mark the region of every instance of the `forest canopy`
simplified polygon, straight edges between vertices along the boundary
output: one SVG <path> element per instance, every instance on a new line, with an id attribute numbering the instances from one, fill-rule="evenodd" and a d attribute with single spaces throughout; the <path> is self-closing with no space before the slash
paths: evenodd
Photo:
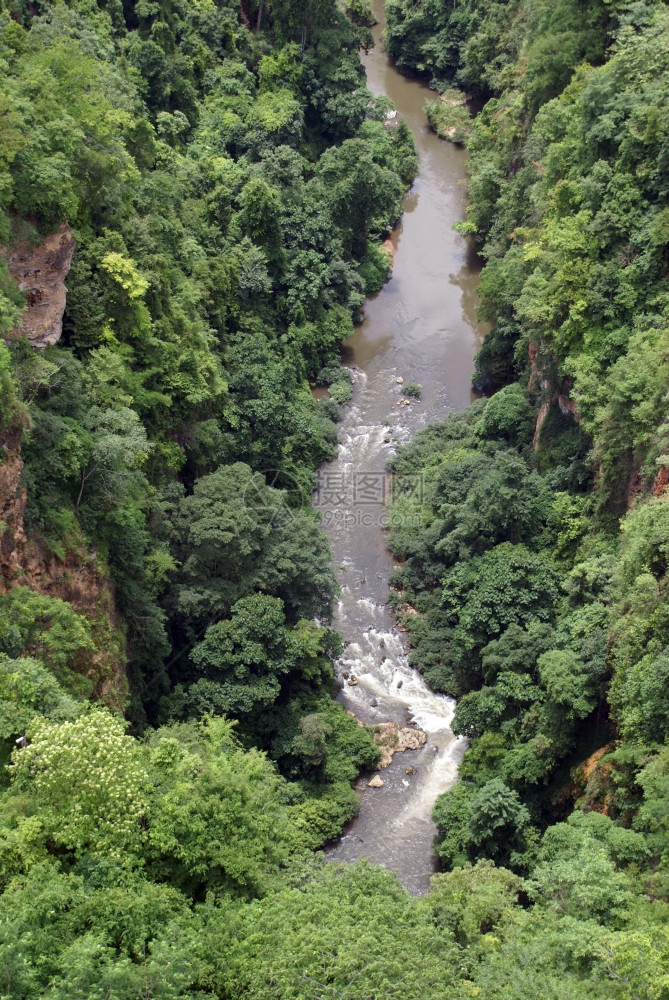
<path id="1" fill-rule="evenodd" d="M 358 49 L 370 45 L 371 8 L 356 2 L 347 15 L 331 0 L 249 0 L 0 2 L 0 484 L 12 487 L 0 499 L 0 736 L 2 755 L 0 842 L 0 996 L 10 999 L 259 1000 L 380 997 L 407 1000 L 666 1000 L 669 951 L 668 453 L 667 436 L 669 11 L 661 0 L 388 2 L 385 44 L 400 70 L 420 76 L 441 92 L 460 87 L 482 103 L 471 123 L 468 216 L 460 226 L 483 260 L 480 315 L 492 325 L 476 359 L 479 401 L 418 433 L 393 459 L 392 547 L 400 563 L 390 597 L 412 643 L 412 660 L 433 688 L 459 699 L 452 728 L 470 742 L 457 781 L 434 805 L 440 871 L 425 898 L 411 898 L 391 873 L 370 864 L 326 865 L 319 850 L 358 809 L 352 782 L 379 761 L 372 736 L 331 697 L 341 638 L 330 626 L 336 587 L 328 542 L 310 502 L 315 468 L 336 452 L 339 409 L 352 395 L 339 355 L 365 300 L 389 275 L 382 245 L 419 166 L 409 128 L 383 125 L 390 103 L 368 91 Z M 61 338 L 39 349 L 17 333 L 27 304 L 6 262 L 62 232 L 74 245 Z M 34 560 L 29 574 L 5 557 L 18 533 Z M 330 386 L 330 399 L 315 399 L 314 386 Z"/>

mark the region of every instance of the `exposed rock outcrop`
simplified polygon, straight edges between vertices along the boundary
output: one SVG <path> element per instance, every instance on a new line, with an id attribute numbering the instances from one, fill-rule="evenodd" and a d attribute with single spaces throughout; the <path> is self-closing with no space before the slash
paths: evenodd
<path id="1" fill-rule="evenodd" d="M 377 773 L 368 783 L 368 787 L 373 788 L 380 788 L 384 786 L 384 782 Z"/>
<path id="2" fill-rule="evenodd" d="M 40 245 L 20 244 L 9 249 L 0 249 L 0 254 L 7 259 L 9 270 L 26 299 L 27 309 L 19 326 L 12 331 L 10 336 L 19 337 L 25 335 L 34 347 L 43 348 L 54 344 L 61 338 L 63 317 L 66 301 L 65 279 L 69 271 L 75 251 L 75 243 L 69 225 L 65 222 L 58 231 L 48 235 Z"/>
<path id="3" fill-rule="evenodd" d="M 546 372 L 539 358 L 539 347 L 532 341 L 529 345 L 530 380 L 529 384 L 530 392 L 544 395 L 544 400 L 538 412 L 533 442 L 534 451 L 538 450 L 542 428 L 552 407 L 556 404 L 564 415 L 570 415 L 577 424 L 581 420 L 575 401 L 570 397 L 571 385 L 571 380 L 567 377 L 559 379 L 553 374 Z"/>
<path id="4" fill-rule="evenodd" d="M 612 787 L 610 777 L 612 767 L 610 763 L 602 764 L 600 760 L 614 748 L 615 742 L 610 742 L 597 750 L 577 767 L 574 773 L 575 796 L 580 807 L 586 811 L 595 811 L 609 816 L 612 808 Z"/>
<path id="5" fill-rule="evenodd" d="M 407 619 L 419 616 L 419 612 L 411 605 L 407 602 L 402 602 L 397 605 L 394 610 L 396 622 L 396 626 L 398 630 L 404 633 L 408 633 Z"/>
<path id="6" fill-rule="evenodd" d="M 22 574 L 20 553 L 26 548 L 27 540 L 24 530 L 24 519 L 26 500 L 25 490 L 21 486 L 21 475 L 23 468 L 23 462 L 20 455 L 20 444 L 21 432 L 20 428 L 12 428 L 5 437 L 0 437 L 0 593 L 5 593 Z"/>
<path id="7" fill-rule="evenodd" d="M 403 726 L 396 722 L 383 722 L 374 727 L 372 738 L 381 751 L 381 757 L 377 766 L 380 770 L 389 766 L 395 753 L 418 749 L 425 745 L 427 738 L 426 733 L 418 728 L 411 726 Z"/>
<path id="8" fill-rule="evenodd" d="M 669 484 L 669 470 L 666 466 L 662 465 L 659 469 L 653 484 L 653 496 L 656 497 L 662 496 L 666 491 Z"/>
<path id="9" fill-rule="evenodd" d="M 383 241 L 381 245 L 381 252 L 387 257 L 389 266 L 392 271 L 394 265 L 396 250 L 395 246 L 391 238 L 389 237 Z"/>
<path id="10" fill-rule="evenodd" d="M 83 545 L 59 558 L 35 535 L 25 530 L 26 491 L 22 484 L 21 427 L 14 427 L 0 437 L 0 595 L 17 586 L 25 586 L 39 593 L 70 602 L 75 611 L 87 617 L 92 625 L 94 639 L 98 648 L 84 665 L 85 673 L 93 683 L 95 695 L 114 708 L 122 709 L 127 695 L 127 685 L 122 633 L 115 608 L 113 588 L 105 572 L 98 565 L 95 553 L 86 551 Z"/>

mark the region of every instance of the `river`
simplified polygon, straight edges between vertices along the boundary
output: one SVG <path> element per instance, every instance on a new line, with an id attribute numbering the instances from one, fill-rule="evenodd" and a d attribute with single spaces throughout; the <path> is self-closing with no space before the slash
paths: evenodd
<path id="1" fill-rule="evenodd" d="M 386 602 L 393 561 L 387 545 L 383 499 L 388 485 L 384 466 L 399 442 L 408 440 L 416 429 L 470 403 L 474 353 L 485 331 L 475 320 L 479 266 L 465 240 L 453 232 L 452 225 L 464 217 L 466 152 L 431 133 L 423 111 L 424 100 L 435 95 L 419 82 L 406 79 L 395 70 L 380 46 L 384 0 L 376 0 L 375 48 L 363 57 L 370 91 L 389 96 L 414 135 L 420 159 L 419 176 L 405 197 L 403 221 L 392 236 L 397 252 L 391 279 L 366 303 L 364 319 L 345 348 L 344 359 L 354 376 L 354 395 L 340 426 L 340 446 L 337 458 L 320 469 L 317 499 L 332 546 L 341 592 L 334 622 L 346 645 L 337 669 L 344 685 L 339 700 L 363 722 L 397 721 L 416 724 L 429 735 L 424 749 L 396 754 L 391 765 L 380 772 L 383 788 L 367 788 L 367 778 L 358 784 L 362 804 L 359 815 L 325 853 L 329 860 L 352 861 L 364 856 L 397 872 L 399 880 L 413 894 L 425 893 L 436 863 L 430 848 L 435 831 L 430 816 L 435 797 L 454 783 L 464 746 L 449 730 L 454 701 L 430 691 L 419 674 L 409 666 L 405 638 L 395 627 Z M 403 407 L 400 379 L 422 385 L 421 399 Z"/>

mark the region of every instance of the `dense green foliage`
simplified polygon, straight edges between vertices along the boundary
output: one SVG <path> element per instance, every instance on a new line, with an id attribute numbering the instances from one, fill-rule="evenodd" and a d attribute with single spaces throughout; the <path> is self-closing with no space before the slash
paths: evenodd
<path id="1" fill-rule="evenodd" d="M 352 781 L 379 758 L 368 732 L 330 698 L 339 637 L 327 627 L 335 588 L 327 543 L 309 502 L 313 468 L 333 453 L 338 406 L 352 391 L 337 354 L 363 300 L 388 274 L 378 241 L 395 219 L 417 163 L 407 128 L 384 129 L 386 105 L 367 92 L 356 48 L 369 42 L 370 5 L 356 0 L 347 19 L 329 0 L 249 0 L 238 11 L 221 0 L 31 4 L 0 0 L 0 242 L 32 242 L 67 221 L 77 239 L 62 341 L 43 352 L 15 339 L 0 347 L 0 442 L 15 455 L 20 435 L 31 537 L 67 574 L 91 552 L 116 604 L 83 614 L 66 600 L 18 585 L 0 597 L 0 734 L 5 774 L 0 827 L 0 996 L 9 1000 L 204 1000 L 363 1000 L 665 1000 L 669 995 L 669 633 L 669 515 L 666 429 L 668 12 L 660 1 L 389 2 L 388 46 L 401 67 L 491 98 L 472 124 L 470 233 L 484 257 L 482 315 L 494 325 L 478 356 L 478 380 L 495 394 L 421 432 L 394 459 L 395 602 L 410 631 L 414 660 L 434 688 L 459 697 L 453 728 L 469 740 L 458 783 L 435 804 L 441 872 L 424 899 L 411 899 L 388 872 L 366 865 L 325 865 L 316 851 L 356 810 Z M 15 327 L 24 300 L 4 269 L 0 273 L 0 331 Z M 112 661 L 128 658 L 129 703 L 108 708 Z M 314 402 L 308 383 L 332 385 L 331 400 Z"/>
<path id="2" fill-rule="evenodd" d="M 368 37 L 327 0 L 300 8 L 268 3 L 241 13 L 223 2 L 27 5 L 0 2 L 0 244 L 38 246 L 45 234 L 67 223 L 76 243 L 62 337 L 57 346 L 38 351 L 15 337 L 0 345 L 0 458 L 22 456 L 30 539 L 54 561 L 51 583 L 76 603 L 19 585 L 0 598 L 0 735 L 6 772 L 0 856 L 7 933 L 2 950 L 3 995 L 176 995 L 206 974 L 191 957 L 193 906 L 211 892 L 218 901 L 263 896 L 283 884 L 283 870 L 339 832 L 358 807 L 351 782 L 379 758 L 370 736 L 331 699 L 338 636 L 327 629 L 335 587 L 328 544 L 310 504 L 313 471 L 335 448 L 338 405 L 313 399 L 309 383 L 333 385 L 333 401 L 350 399 L 350 378 L 338 356 L 363 300 L 389 273 L 379 242 L 399 216 L 401 196 L 417 170 L 413 141 L 405 126 L 389 131 L 382 123 L 388 104 L 367 92 L 357 49 Z M 1 260 L 0 331 L 15 328 L 25 301 Z M 79 595 L 70 575 L 92 559 L 104 587 L 97 598 Z M 150 943 L 167 928 L 167 952 L 146 963 Z M 99 700 L 124 711 L 134 730 L 100 706 Z M 58 930 L 47 913 L 74 914 Z M 25 907 L 26 923 L 8 929 Z"/>
<path id="3" fill-rule="evenodd" d="M 493 326 L 477 357 L 477 382 L 493 396 L 419 433 L 392 461 L 396 481 L 392 544 L 401 561 L 392 598 L 411 635 L 414 661 L 433 686 L 459 698 L 452 727 L 469 741 L 457 785 L 437 799 L 438 855 L 455 876 L 472 864 L 499 864 L 523 877 L 530 922 L 547 906 L 561 915 L 552 932 L 561 949 L 567 997 L 599 995 L 579 943 L 603 940 L 613 959 L 604 995 L 663 997 L 668 989 L 653 955 L 629 945 L 646 937 L 638 918 L 643 909 L 666 927 L 668 804 L 667 612 L 666 339 L 669 328 L 666 130 L 669 101 L 669 13 L 663 3 L 573 4 L 522 0 L 507 4 L 389 4 L 388 44 L 401 67 L 431 75 L 438 90 L 452 82 L 490 98 L 472 123 L 469 219 L 458 228 L 473 237 L 483 258 L 480 316 Z M 536 927 L 529 938 L 517 923 L 503 945 L 551 963 Z M 557 988 L 544 981 L 535 996 L 561 996 Z"/>
<path id="4" fill-rule="evenodd" d="M 629 4 L 615 0 L 599 0 L 583 5 L 577 0 L 559 0 L 558 4 L 543 0 L 460 0 L 456 3 L 433 4 L 428 0 L 411 3 L 406 0 L 388 0 L 388 25 L 385 34 L 388 50 L 403 70 L 430 75 L 435 88 L 441 90 L 453 82 L 478 95 L 486 96 L 503 88 L 510 76 L 522 75 L 527 96 L 534 110 L 565 88 L 575 66 L 584 61 L 594 64 L 601 63 L 622 9 L 645 7 L 644 2 Z"/>
<path id="5" fill-rule="evenodd" d="M 384 281 L 388 269 L 377 242 L 399 216 L 401 195 L 416 169 L 409 131 L 383 128 L 384 105 L 365 90 L 354 27 L 329 3 L 314 6 L 304 20 L 283 5 L 264 12 L 266 32 L 251 33 L 226 4 L 86 8 L 76 4 L 47 7 L 40 17 L 10 5 L 0 16 L 0 45 L 3 158 L 0 162 L 0 240 L 39 242 L 40 233 L 67 220 L 76 240 L 62 341 L 37 355 L 25 344 L 11 344 L 13 356 L 0 354 L 0 388 L 5 422 L 22 401 L 30 428 L 23 441 L 31 527 L 61 559 L 81 542 L 94 545 L 113 578 L 126 633 L 136 720 L 156 720 L 160 699 L 175 678 L 161 665 L 208 621 L 228 614 L 235 599 L 260 590 L 284 599 L 289 620 L 325 612 L 332 590 L 327 556 L 315 523 L 296 512 L 286 552 L 275 535 L 273 509 L 304 507 L 310 495 L 312 469 L 333 453 L 336 409 L 314 402 L 307 383 L 325 368 L 339 385 L 338 350 L 365 295 Z M 197 527 L 206 489 L 258 494 L 259 486 L 239 480 L 255 471 L 269 483 L 246 519 L 258 513 L 253 553 L 231 550 L 216 595 L 198 594 L 198 578 L 212 568 L 198 554 L 213 541 Z M 21 297 L 6 275 L 0 284 L 3 330 L 14 324 Z M 233 581 L 241 557 L 258 564 L 258 573 Z M 244 546 L 252 541 L 231 509 Z M 233 599 L 216 603 L 227 586 Z"/>
<path id="6" fill-rule="evenodd" d="M 425 102 L 424 108 L 428 122 L 434 131 L 442 138 L 448 139 L 458 144 L 464 144 L 471 131 L 471 117 L 465 101 L 465 95 L 455 89 L 449 89 L 443 93 L 439 99 Z"/>

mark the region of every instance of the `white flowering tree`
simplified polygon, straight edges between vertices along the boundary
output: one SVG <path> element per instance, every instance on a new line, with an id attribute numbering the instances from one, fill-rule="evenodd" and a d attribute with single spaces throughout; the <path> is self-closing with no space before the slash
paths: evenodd
<path id="1" fill-rule="evenodd" d="M 90 852 L 99 852 L 118 859 L 139 854 L 144 837 L 143 822 L 150 788 L 148 776 L 142 761 L 143 749 L 139 743 L 124 733 L 124 722 L 101 709 L 97 709 L 73 721 L 59 724 L 36 718 L 27 729 L 28 746 L 14 751 L 9 768 L 14 786 L 34 797 L 39 808 L 38 814 L 48 839 L 78 855 Z"/>

